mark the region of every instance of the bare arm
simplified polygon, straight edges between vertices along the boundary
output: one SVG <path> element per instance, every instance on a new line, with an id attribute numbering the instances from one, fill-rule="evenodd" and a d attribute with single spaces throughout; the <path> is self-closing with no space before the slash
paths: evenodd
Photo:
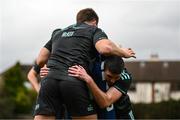
<path id="1" fill-rule="evenodd" d="M 50 53 L 48 49 L 44 47 L 45 48 L 42 48 L 36 60 L 36 64 L 39 65 L 40 68 L 44 66 L 46 63 L 49 57 Z M 38 78 L 37 78 L 39 73 L 38 73 L 33 69 L 35 68 L 31 68 L 31 69 L 28 74 L 28 76 L 27 74 L 28 79 L 33 87 L 36 91 L 37 92 L 39 92 L 40 87 L 38 82 Z"/>
<path id="2" fill-rule="evenodd" d="M 91 77 L 92 76 L 89 76 L 83 67 L 79 66 L 75 65 L 77 66 L 74 66 L 70 67 L 68 71 L 70 76 L 73 76 L 78 78 L 86 82 L 87 84 L 87 85 L 92 92 L 93 96 L 94 96 L 95 100 L 100 107 L 103 108 L 110 106 L 110 105 L 119 99 L 122 95 L 123 94 L 116 89 L 117 88 L 111 87 L 110 88 L 106 93 L 104 92 L 99 88 L 98 87 L 94 81 Z"/>
<path id="3" fill-rule="evenodd" d="M 123 48 L 119 47 L 111 41 L 107 39 L 101 39 L 103 40 L 99 40 L 95 45 L 95 46 L 97 50 L 100 54 L 109 55 L 115 55 L 120 56 L 126 58 L 134 57 L 135 59 L 135 53 L 132 49 L 128 48 Z"/>
<path id="4" fill-rule="evenodd" d="M 42 68 L 47 62 L 50 55 L 50 52 L 47 48 L 43 47 L 40 51 L 40 52 L 37 59 L 36 58 L 36 63 Z"/>
<path id="5" fill-rule="evenodd" d="M 32 67 L 31 69 L 28 74 L 28 76 L 27 74 L 28 79 L 33 87 L 38 94 L 40 88 L 37 77 L 38 77 L 38 75 L 34 70 Z"/>

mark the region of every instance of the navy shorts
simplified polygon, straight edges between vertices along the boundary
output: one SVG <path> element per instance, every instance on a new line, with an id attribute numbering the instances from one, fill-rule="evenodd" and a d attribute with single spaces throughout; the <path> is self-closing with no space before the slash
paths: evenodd
<path id="1" fill-rule="evenodd" d="M 85 82 L 77 79 L 73 77 L 67 76 L 67 80 L 63 79 L 59 80 L 49 77 L 51 76 L 46 76 L 41 82 L 41 86 L 37 100 L 34 112 L 34 116 L 37 115 L 43 115 L 54 116 L 58 114 L 56 113 L 59 113 L 63 106 L 63 103 L 66 107 L 68 112 L 69 113 L 73 116 L 83 116 L 96 114 L 95 107 L 93 101 L 91 100 L 89 92 Z"/>

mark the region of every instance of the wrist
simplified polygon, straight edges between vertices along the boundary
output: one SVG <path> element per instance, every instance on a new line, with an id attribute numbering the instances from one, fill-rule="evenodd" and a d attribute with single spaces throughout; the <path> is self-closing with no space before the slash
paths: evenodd
<path id="1" fill-rule="evenodd" d="M 86 83 L 89 84 L 91 83 L 92 79 L 89 75 L 86 80 Z"/>
<path id="2" fill-rule="evenodd" d="M 120 52 L 120 56 L 126 58 L 126 53 L 123 48 L 119 48 Z"/>

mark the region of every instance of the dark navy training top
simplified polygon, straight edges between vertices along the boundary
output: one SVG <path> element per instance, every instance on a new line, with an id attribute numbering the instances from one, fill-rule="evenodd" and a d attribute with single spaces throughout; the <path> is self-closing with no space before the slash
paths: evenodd
<path id="1" fill-rule="evenodd" d="M 89 72 L 89 66 L 91 62 L 95 57 L 97 51 L 95 47 L 96 42 L 102 39 L 106 39 L 108 38 L 107 36 L 100 28 L 83 23 L 78 23 L 61 30 L 55 30 L 52 35 L 51 39 L 47 42 L 45 46 L 51 53 L 51 55 L 48 61 L 47 66 L 49 69 L 50 67 L 50 72 L 48 75 L 53 73 L 52 77 L 58 78 L 64 76 L 68 76 L 68 75 L 67 71 L 69 67 L 77 64 L 82 66 L 87 70 L 85 71 Z"/>

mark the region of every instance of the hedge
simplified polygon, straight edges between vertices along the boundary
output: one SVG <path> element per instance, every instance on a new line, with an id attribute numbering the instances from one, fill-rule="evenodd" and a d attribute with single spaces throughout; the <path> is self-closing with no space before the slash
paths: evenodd
<path id="1" fill-rule="evenodd" d="M 136 119 L 180 119 L 180 100 L 178 101 L 171 100 L 167 101 L 164 101 L 159 103 L 143 104 L 142 103 L 136 104 L 133 105 L 134 115 Z"/>

